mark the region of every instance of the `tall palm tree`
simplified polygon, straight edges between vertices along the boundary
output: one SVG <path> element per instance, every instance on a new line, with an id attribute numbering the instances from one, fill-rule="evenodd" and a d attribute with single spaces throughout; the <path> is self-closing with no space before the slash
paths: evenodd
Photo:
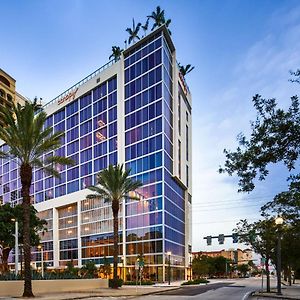
<path id="1" fill-rule="evenodd" d="M 46 159 L 42 159 L 43 154 L 58 149 L 61 144 L 61 137 L 63 133 L 59 132 L 53 133 L 51 128 L 43 128 L 47 116 L 35 100 L 33 103 L 26 101 L 23 107 L 19 104 L 13 106 L 12 111 L 0 105 L 0 114 L 3 119 L 5 126 L 0 127 L 0 138 L 9 146 L 7 151 L 0 151 L 0 158 L 16 159 L 19 166 L 20 177 L 22 186 L 21 190 L 23 213 L 23 229 L 24 269 L 25 276 L 23 297 L 32 297 L 31 268 L 30 264 L 31 260 L 30 223 L 31 200 L 30 193 L 30 188 L 32 181 L 33 168 L 37 167 L 42 169 L 49 174 L 59 178 L 59 174 L 55 169 L 55 164 L 71 164 L 73 160 L 58 156 L 47 157 Z"/>
<path id="2" fill-rule="evenodd" d="M 153 26 L 151 30 L 155 29 L 154 28 L 162 26 L 164 24 L 165 24 L 167 28 L 169 27 L 170 23 L 171 23 L 171 19 L 166 20 L 165 17 L 165 11 L 163 10 L 161 10 L 160 6 L 157 6 L 156 9 L 156 11 L 153 11 L 151 15 L 147 16 L 148 18 L 153 20 L 154 22 Z M 169 33 L 171 34 L 171 31 L 168 29 Z"/>
<path id="3" fill-rule="evenodd" d="M 181 73 L 184 78 L 188 73 L 190 73 L 195 67 L 193 66 L 192 68 L 191 64 L 187 64 L 186 66 L 181 66 L 183 65 L 178 64 L 180 73 Z"/>
<path id="4" fill-rule="evenodd" d="M 133 18 L 133 24 L 132 28 L 127 28 L 126 30 L 129 34 L 130 35 L 128 40 L 128 44 L 130 44 L 132 40 L 134 43 L 135 39 L 141 40 L 140 39 L 140 37 L 138 35 L 139 30 L 140 30 L 141 25 L 140 21 L 135 27 L 135 22 Z"/>
<path id="5" fill-rule="evenodd" d="M 123 49 L 122 49 L 118 46 L 112 46 L 112 53 L 109 57 L 109 61 L 112 57 L 116 63 L 120 58 L 123 51 Z"/>
<path id="6" fill-rule="evenodd" d="M 88 188 L 95 193 L 87 196 L 87 198 L 92 198 L 99 197 L 104 198 L 104 201 L 111 202 L 111 204 L 113 215 L 113 228 L 114 250 L 113 265 L 114 263 L 113 274 L 113 287 L 116 288 L 118 287 L 116 282 L 117 278 L 118 252 L 118 233 L 119 229 L 118 216 L 120 203 L 123 199 L 128 198 L 134 200 L 138 200 L 139 198 L 129 193 L 134 191 L 138 188 L 142 186 L 142 183 L 138 181 L 133 181 L 129 176 L 130 170 L 123 169 L 123 164 L 121 165 L 111 165 L 107 168 L 98 173 L 97 178 L 97 185 Z"/>

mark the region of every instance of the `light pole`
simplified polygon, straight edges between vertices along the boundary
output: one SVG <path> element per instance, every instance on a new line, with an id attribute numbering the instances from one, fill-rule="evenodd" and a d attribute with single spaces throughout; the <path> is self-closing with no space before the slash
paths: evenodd
<path id="1" fill-rule="evenodd" d="M 277 288 L 277 295 L 282 295 L 281 288 L 281 226 L 283 223 L 283 218 L 279 216 L 275 219 L 275 224 L 276 224 L 278 228 L 278 232 L 277 251 Z"/>
<path id="2" fill-rule="evenodd" d="M 43 255 L 44 257 L 43 252 L 43 247 L 42 245 L 38 245 L 38 249 L 40 249 L 41 253 L 41 273 L 43 279 L 44 277 L 44 260 Z"/>
<path id="3" fill-rule="evenodd" d="M 172 255 L 171 251 L 169 251 L 167 252 L 168 258 L 168 285 L 170 285 L 171 275 L 171 253 Z"/>
<path id="4" fill-rule="evenodd" d="M 17 277 L 18 273 L 18 269 L 19 261 L 18 263 L 19 256 L 18 249 L 19 251 L 18 238 L 18 221 L 15 219 L 11 219 L 11 221 L 15 222 L 15 273 Z"/>

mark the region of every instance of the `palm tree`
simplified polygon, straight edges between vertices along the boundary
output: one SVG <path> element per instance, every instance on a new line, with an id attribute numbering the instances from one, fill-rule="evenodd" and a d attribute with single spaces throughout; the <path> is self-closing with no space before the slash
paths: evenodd
<path id="1" fill-rule="evenodd" d="M 98 173 L 97 178 L 97 185 L 88 188 L 95 193 L 87 196 L 89 198 L 102 197 L 107 202 L 111 202 L 111 204 L 113 215 L 113 237 L 114 241 L 113 274 L 113 288 L 117 288 L 117 276 L 118 254 L 118 230 L 119 232 L 118 216 L 120 203 L 123 199 L 128 198 L 134 200 L 140 199 L 134 195 L 129 194 L 134 191 L 138 188 L 142 186 L 142 183 L 138 181 L 134 181 L 131 179 L 129 177 L 130 170 L 123 170 L 123 164 L 114 166 L 112 165 Z"/>
<path id="2" fill-rule="evenodd" d="M 129 45 L 130 44 L 132 40 L 134 43 L 135 39 L 141 40 L 140 39 L 140 37 L 138 35 L 139 29 L 140 31 L 141 23 L 138 23 L 135 27 L 135 22 L 133 18 L 133 24 L 132 28 L 127 28 L 126 30 L 129 34 L 130 35 L 128 41 Z"/>
<path id="3" fill-rule="evenodd" d="M 148 29 L 149 23 L 149 19 L 148 17 L 144 25 L 141 26 L 141 27 L 144 31 L 144 35 L 145 37 Z"/>
<path id="4" fill-rule="evenodd" d="M 54 176 L 59 177 L 59 173 L 55 169 L 55 164 L 69 164 L 73 163 L 70 159 L 58 156 L 47 157 L 46 159 L 42 159 L 43 154 L 58 149 L 61 144 L 61 137 L 63 133 L 57 132 L 52 134 L 52 128 L 43 128 L 47 116 L 35 100 L 33 103 L 26 101 L 23 107 L 19 104 L 13 106 L 12 110 L 7 109 L 6 107 L 0 106 L 0 113 L 6 126 L 0 127 L 0 139 L 4 141 L 10 148 L 6 151 L 0 151 L 0 158 L 16 159 L 19 166 L 20 177 L 22 186 L 21 190 L 23 213 L 23 238 L 24 260 L 25 265 L 24 274 L 25 272 L 23 297 L 32 297 L 31 269 L 30 262 L 31 262 L 30 219 L 31 204 L 30 199 L 30 188 L 32 181 L 33 168 L 37 167 Z"/>
<path id="5" fill-rule="evenodd" d="M 109 57 L 109 61 L 112 57 L 116 63 L 120 58 L 121 55 L 123 51 L 123 49 L 122 49 L 118 46 L 112 46 L 112 53 Z"/>
<path id="6" fill-rule="evenodd" d="M 156 11 L 153 11 L 151 15 L 147 16 L 149 18 L 153 20 L 154 22 L 153 26 L 151 30 L 152 30 L 157 27 L 159 27 L 165 24 L 167 28 L 169 27 L 170 23 L 171 23 L 171 19 L 166 20 L 165 17 L 165 11 L 163 10 L 161 10 L 160 6 L 157 6 L 156 9 Z M 171 31 L 168 29 L 168 30 L 171 35 Z"/>
<path id="7" fill-rule="evenodd" d="M 187 66 L 183 66 L 179 64 L 178 63 L 179 70 L 182 76 L 184 77 L 194 69 L 194 65 L 192 68 L 191 64 L 185 65 Z"/>

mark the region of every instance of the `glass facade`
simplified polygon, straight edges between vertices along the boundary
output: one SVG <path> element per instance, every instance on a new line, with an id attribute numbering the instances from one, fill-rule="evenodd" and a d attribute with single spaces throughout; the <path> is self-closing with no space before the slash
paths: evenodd
<path id="1" fill-rule="evenodd" d="M 172 279 L 184 279 L 186 264 L 187 243 L 185 226 L 187 190 L 189 183 L 189 153 L 190 117 L 185 107 L 177 90 L 177 69 L 173 51 L 165 31 L 157 29 L 157 33 L 151 35 L 124 52 L 122 73 L 113 74 L 95 85 L 67 104 L 48 115 L 45 127 L 51 127 L 54 132 L 63 131 L 62 146 L 54 152 L 45 153 L 44 158 L 55 154 L 72 158 L 76 164 L 72 166 L 56 166 L 61 178 L 52 178 L 39 169 L 34 170 L 31 192 L 35 203 L 40 209 L 39 216 L 46 219 L 48 223 L 48 230 L 42 238 L 45 260 L 50 267 L 65 266 L 70 259 L 76 264 L 81 265 L 91 260 L 98 264 L 102 264 L 105 258 L 112 263 L 113 251 L 113 226 L 111 206 L 102 199 L 85 199 L 81 192 L 95 183 L 96 174 L 110 164 L 125 163 L 125 167 L 130 170 L 131 179 L 142 181 L 143 186 L 136 191 L 140 197 L 140 201 L 127 200 L 120 204 L 119 221 L 119 258 L 126 270 L 127 279 L 135 279 L 134 267 L 138 255 L 143 255 L 145 260 L 144 277 L 149 279 L 162 281 L 167 279 L 168 257 L 167 252 L 171 252 Z M 16 161 L 0 159 L 0 193 L 5 203 L 10 202 L 15 205 L 20 199 L 20 181 Z M 42 258 L 39 249 L 33 249 L 33 259 L 38 267 Z M 56 202 L 52 209 L 42 210 L 43 204 Z M 7 146 L 3 145 L 0 149 L 5 151 Z M 181 111 L 185 115 L 181 119 Z"/>

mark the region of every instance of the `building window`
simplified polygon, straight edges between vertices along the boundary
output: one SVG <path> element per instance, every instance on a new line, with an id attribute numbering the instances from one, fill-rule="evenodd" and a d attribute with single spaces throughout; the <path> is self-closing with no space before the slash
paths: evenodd
<path id="1" fill-rule="evenodd" d="M 189 129 L 187 125 L 186 126 L 186 159 L 188 162 L 189 158 Z"/>
<path id="2" fill-rule="evenodd" d="M 178 140 L 178 169 L 179 179 L 181 176 L 181 142 L 182 141 Z"/>
<path id="3" fill-rule="evenodd" d="M 181 98 L 179 93 L 178 98 L 178 130 L 180 136 L 181 134 Z"/>
<path id="4" fill-rule="evenodd" d="M 189 187 L 189 168 L 190 167 L 186 166 L 186 186 Z"/>

